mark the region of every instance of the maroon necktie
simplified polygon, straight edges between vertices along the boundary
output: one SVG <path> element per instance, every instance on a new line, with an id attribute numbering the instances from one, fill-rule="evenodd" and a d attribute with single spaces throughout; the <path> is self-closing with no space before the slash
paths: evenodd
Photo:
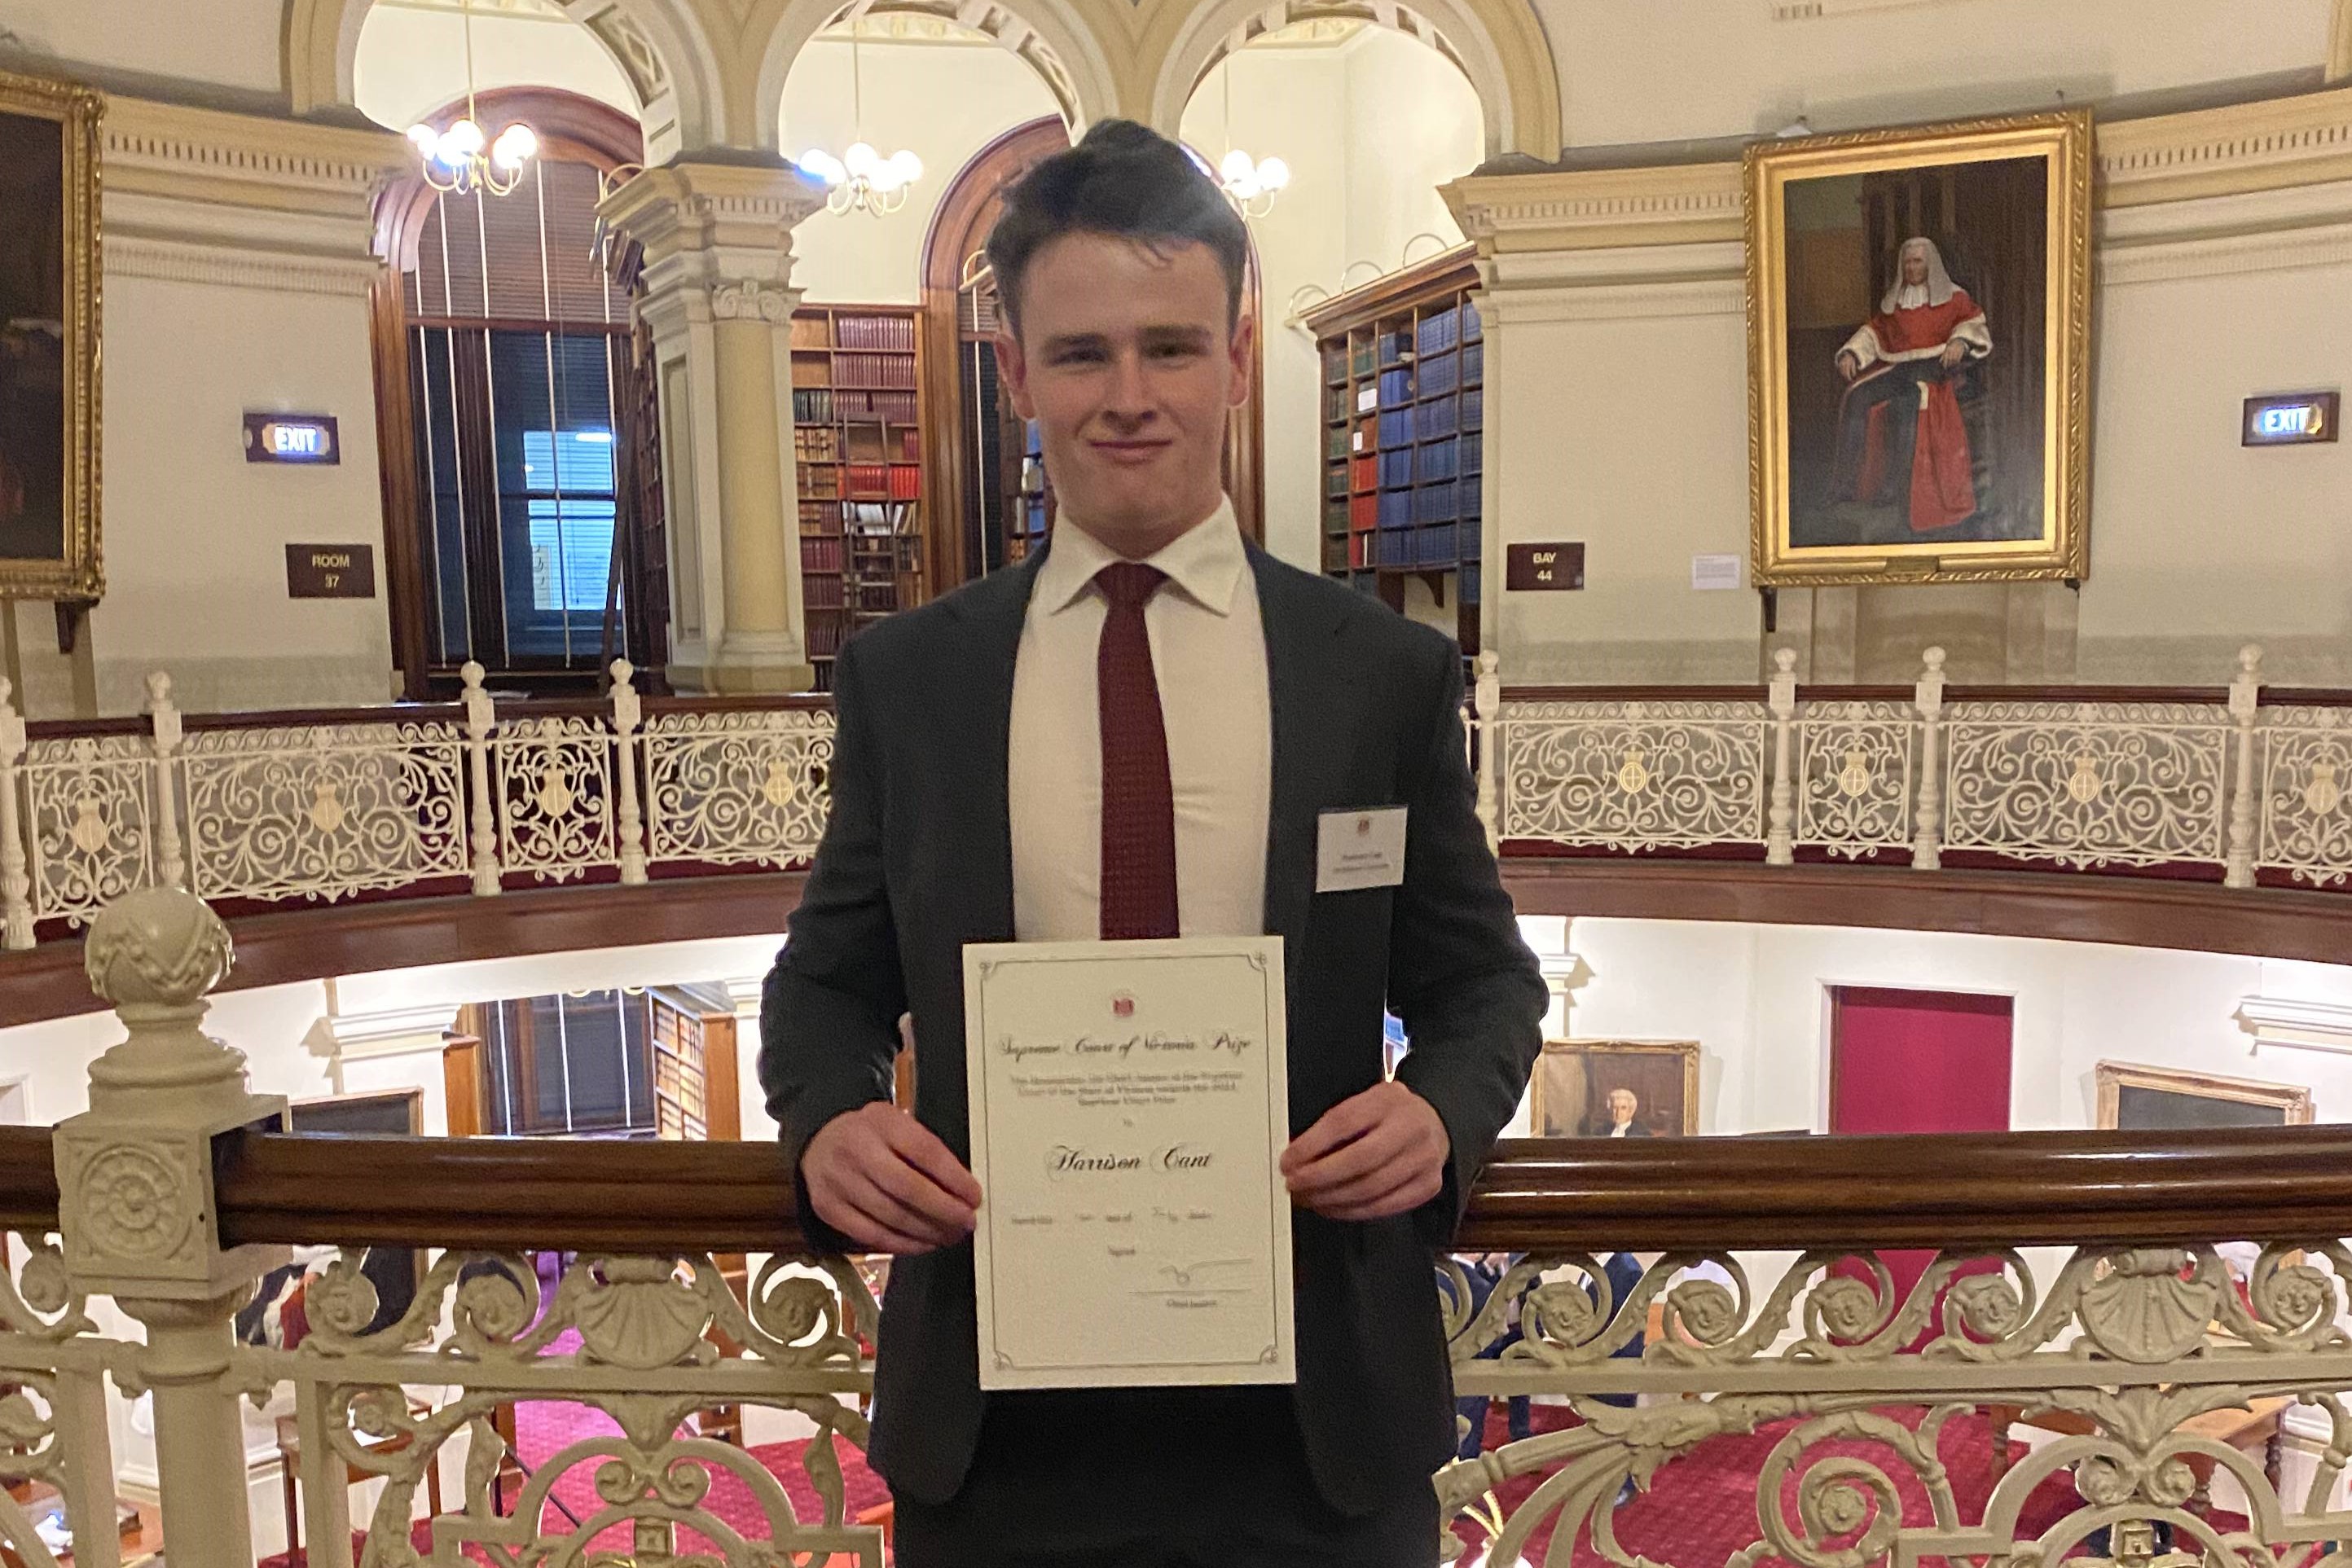
<path id="1" fill-rule="evenodd" d="M 1105 568 L 1095 578 L 1109 604 L 1098 647 L 1097 664 L 1102 794 L 1099 934 L 1103 939 L 1169 938 L 1180 936 L 1172 792 L 1165 728 L 1145 620 L 1145 606 L 1167 578 L 1160 570 L 1141 563 L 1122 561 Z"/>

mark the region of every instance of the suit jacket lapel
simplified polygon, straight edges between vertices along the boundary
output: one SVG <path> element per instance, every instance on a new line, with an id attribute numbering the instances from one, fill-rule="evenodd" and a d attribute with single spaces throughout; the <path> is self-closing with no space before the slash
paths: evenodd
<path id="1" fill-rule="evenodd" d="M 970 857 L 953 881 L 963 892 L 959 925 L 964 941 L 1008 941 L 1015 935 L 1008 787 L 1009 735 L 1015 663 L 1036 571 L 1046 552 L 1041 548 L 1016 568 L 994 574 L 949 600 L 967 624 L 967 637 L 954 643 L 953 665 L 943 673 L 943 687 L 959 695 L 951 712 L 965 715 L 963 768 L 942 771 L 944 786 L 961 793 L 960 814 L 967 825 Z"/>
<path id="2" fill-rule="evenodd" d="M 1266 641 L 1272 729 L 1272 765 L 1265 883 L 1265 932 L 1284 938 L 1286 970 L 1296 975 L 1314 887 L 1318 810 L 1331 802 L 1347 767 L 1349 705 L 1335 700 L 1352 676 L 1340 662 L 1341 631 L 1352 608 L 1312 589 L 1315 585 L 1252 545 L 1250 551 Z"/>

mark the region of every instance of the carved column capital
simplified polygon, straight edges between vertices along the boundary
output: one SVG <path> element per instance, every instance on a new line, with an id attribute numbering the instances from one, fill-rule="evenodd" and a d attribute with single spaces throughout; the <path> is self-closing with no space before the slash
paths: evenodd
<path id="1" fill-rule="evenodd" d="M 801 297 L 799 291 L 756 278 L 723 279 L 709 286 L 709 298 L 711 316 L 718 320 L 758 320 L 772 324 L 788 324 Z"/>

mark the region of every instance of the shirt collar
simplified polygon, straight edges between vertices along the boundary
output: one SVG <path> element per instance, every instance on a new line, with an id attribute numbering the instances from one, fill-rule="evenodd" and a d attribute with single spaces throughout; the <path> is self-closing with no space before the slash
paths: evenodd
<path id="1" fill-rule="evenodd" d="M 1219 507 L 1206 518 L 1144 560 L 1166 574 L 1175 588 L 1203 608 L 1222 617 L 1231 614 L 1247 557 L 1230 497 L 1221 497 Z M 1077 601 L 1103 568 L 1122 559 L 1066 516 L 1060 519 L 1033 591 L 1034 601 L 1045 614 L 1057 614 Z"/>

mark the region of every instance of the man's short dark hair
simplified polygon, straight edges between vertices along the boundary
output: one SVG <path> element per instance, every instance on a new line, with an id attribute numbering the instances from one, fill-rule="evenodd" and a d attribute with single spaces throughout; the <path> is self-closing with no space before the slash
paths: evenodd
<path id="1" fill-rule="evenodd" d="M 1081 232 L 1127 237 L 1149 244 L 1204 243 L 1217 257 L 1226 278 L 1229 325 L 1238 319 L 1248 256 L 1248 237 L 1242 219 L 1218 186 L 1180 145 L 1136 121 L 1113 119 L 1097 122 L 1076 146 L 1040 162 L 1013 187 L 985 246 L 997 285 L 1001 307 L 1017 335 L 1021 288 L 1030 264 L 1045 244 L 1064 235 Z"/>

